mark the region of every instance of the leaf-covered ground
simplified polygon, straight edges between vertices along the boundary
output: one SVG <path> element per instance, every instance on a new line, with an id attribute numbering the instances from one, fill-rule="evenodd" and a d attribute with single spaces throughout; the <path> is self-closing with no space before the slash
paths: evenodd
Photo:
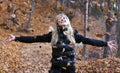
<path id="1" fill-rule="evenodd" d="M 23 43 L 16 43 L 14 42 L 9 45 L 10 46 L 4 45 L 5 46 L 1 47 L 0 58 L 1 58 L 0 63 L 0 72 L 3 73 L 7 73 L 5 72 L 10 73 L 48 73 L 49 68 L 50 70 L 51 63 L 50 65 L 51 53 L 51 48 L 49 43 L 44 43 L 24 44 L 23 46 Z M 90 59 L 82 61 L 81 60 L 77 60 L 76 65 L 75 63 L 76 67 L 76 73 L 120 73 L 120 59 L 116 58 L 106 58 L 104 59 L 90 60 Z"/>

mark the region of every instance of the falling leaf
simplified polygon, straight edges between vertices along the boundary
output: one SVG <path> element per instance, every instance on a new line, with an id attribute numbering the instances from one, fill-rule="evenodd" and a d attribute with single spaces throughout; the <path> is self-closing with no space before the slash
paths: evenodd
<path id="1" fill-rule="evenodd" d="M 26 2 L 23 2 L 27 7 L 28 3 Z"/>
<path id="2" fill-rule="evenodd" d="M 108 19 L 108 16 L 105 15 L 104 18 L 105 20 Z"/>
<path id="3" fill-rule="evenodd" d="M 109 8 L 103 8 L 103 12 L 105 13 L 109 13 L 110 12 Z"/>
<path id="4" fill-rule="evenodd" d="M 87 31 L 89 32 L 90 31 L 90 27 L 87 27 Z"/>
<path id="5" fill-rule="evenodd" d="M 108 18 L 106 21 L 107 25 L 112 26 L 113 26 L 113 23 L 114 19 L 112 18 Z"/>
<path id="6" fill-rule="evenodd" d="M 99 33 L 95 33 L 95 36 L 101 38 L 103 37 L 103 34 Z"/>
<path id="7" fill-rule="evenodd" d="M 62 10 L 63 9 L 62 5 L 58 4 L 57 7 L 57 9 Z"/>
<path id="8" fill-rule="evenodd" d="M 0 5 L 0 11 L 2 11 L 2 7 Z"/>
<path id="9" fill-rule="evenodd" d="M 110 35 L 112 34 L 109 32 L 105 32 L 105 34 Z"/>

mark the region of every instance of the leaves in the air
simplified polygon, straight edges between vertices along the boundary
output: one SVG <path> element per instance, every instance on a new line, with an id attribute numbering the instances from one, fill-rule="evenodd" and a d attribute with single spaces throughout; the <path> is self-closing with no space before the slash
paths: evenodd
<path id="1" fill-rule="evenodd" d="M 99 33 L 95 33 L 96 37 L 103 38 L 103 34 Z"/>
<path id="2" fill-rule="evenodd" d="M 0 4 L 0 11 L 2 11 L 2 6 Z"/>
<path id="3" fill-rule="evenodd" d="M 90 31 L 90 27 L 91 26 L 87 27 L 87 31 L 89 32 Z"/>
<path id="4" fill-rule="evenodd" d="M 105 32 L 105 34 L 110 35 L 112 34 L 109 32 Z"/>
<path id="5" fill-rule="evenodd" d="M 61 4 L 58 4 L 57 7 L 57 9 L 62 10 L 63 10 L 63 8 Z"/>
<path id="6" fill-rule="evenodd" d="M 103 12 L 105 13 L 109 13 L 110 12 L 109 8 L 103 8 Z"/>

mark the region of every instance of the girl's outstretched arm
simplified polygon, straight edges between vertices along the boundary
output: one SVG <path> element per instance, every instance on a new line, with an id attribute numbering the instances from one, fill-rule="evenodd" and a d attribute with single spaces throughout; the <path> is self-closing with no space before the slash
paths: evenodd
<path id="1" fill-rule="evenodd" d="M 36 36 L 23 36 L 17 37 L 11 34 L 12 35 L 8 35 L 10 36 L 6 39 L 6 41 L 4 42 L 9 43 L 12 41 L 17 41 L 27 43 L 41 42 L 51 42 L 52 32 L 50 32 L 47 34 Z"/>

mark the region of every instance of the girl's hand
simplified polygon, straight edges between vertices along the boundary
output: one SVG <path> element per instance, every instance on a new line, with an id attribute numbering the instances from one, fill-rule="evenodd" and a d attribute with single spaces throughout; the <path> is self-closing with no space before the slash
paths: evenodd
<path id="1" fill-rule="evenodd" d="M 110 48 L 110 52 L 111 51 L 117 50 L 117 43 L 116 45 L 115 41 L 108 41 L 108 47 Z"/>
<path id="2" fill-rule="evenodd" d="M 15 36 L 11 34 L 9 36 L 5 41 L 6 44 L 10 43 L 10 42 L 15 40 Z"/>

